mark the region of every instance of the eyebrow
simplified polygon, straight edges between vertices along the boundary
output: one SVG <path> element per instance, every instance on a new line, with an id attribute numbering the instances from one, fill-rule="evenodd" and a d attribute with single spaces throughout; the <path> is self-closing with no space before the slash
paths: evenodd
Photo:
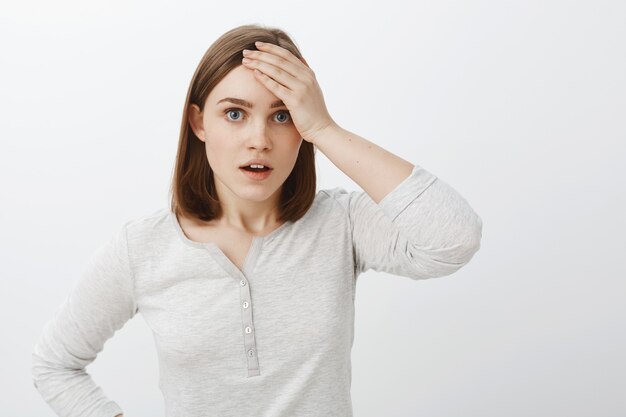
<path id="1" fill-rule="evenodd" d="M 237 98 L 227 97 L 220 100 L 216 103 L 216 105 L 221 103 L 224 102 L 230 102 L 232 103 L 241 105 L 249 108 L 253 108 L 253 104 L 246 100 L 241 99 Z M 282 107 L 286 107 L 283 101 L 279 100 L 274 102 L 270 105 L 270 108 Z"/>

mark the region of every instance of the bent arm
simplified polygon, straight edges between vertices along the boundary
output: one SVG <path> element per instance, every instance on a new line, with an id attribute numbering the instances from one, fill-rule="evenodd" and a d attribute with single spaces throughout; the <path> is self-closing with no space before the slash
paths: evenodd
<path id="1" fill-rule="evenodd" d="M 92 256 L 69 295 L 57 309 L 53 318 L 46 323 L 39 339 L 32 352 L 32 379 L 35 387 L 46 402 L 56 414 L 62 417 L 108 417 L 122 415 L 122 410 L 119 405 L 107 397 L 101 387 L 96 384 L 85 368 L 94 361 L 108 339 L 130 319 L 137 311 L 133 290 L 132 276 L 127 249 L 126 230 L 125 225 L 108 243 L 100 247 Z"/>

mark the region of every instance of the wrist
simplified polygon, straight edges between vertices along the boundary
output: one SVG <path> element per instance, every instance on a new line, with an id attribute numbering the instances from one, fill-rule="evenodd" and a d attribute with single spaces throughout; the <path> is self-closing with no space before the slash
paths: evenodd
<path id="1" fill-rule="evenodd" d="M 307 140 L 317 146 L 319 146 L 320 141 L 324 138 L 332 135 L 332 132 L 342 129 L 333 121 L 332 121 L 327 124 L 321 128 L 316 131 L 315 133 L 308 136 Z"/>

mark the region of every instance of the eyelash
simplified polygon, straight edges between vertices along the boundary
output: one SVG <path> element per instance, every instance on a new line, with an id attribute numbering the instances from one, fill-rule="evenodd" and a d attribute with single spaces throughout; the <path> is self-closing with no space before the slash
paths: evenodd
<path id="1" fill-rule="evenodd" d="M 228 113 L 232 111 L 239 111 L 243 113 L 246 111 L 240 108 L 229 108 L 224 111 L 224 114 L 228 122 L 236 123 L 240 122 L 238 121 L 232 120 L 227 117 Z M 291 122 L 291 117 L 290 112 L 285 110 L 282 110 L 275 113 L 276 114 L 281 113 L 285 113 L 289 115 L 289 117 L 288 121 L 284 122 L 278 122 L 279 124 L 284 125 L 289 124 L 287 123 Z"/>

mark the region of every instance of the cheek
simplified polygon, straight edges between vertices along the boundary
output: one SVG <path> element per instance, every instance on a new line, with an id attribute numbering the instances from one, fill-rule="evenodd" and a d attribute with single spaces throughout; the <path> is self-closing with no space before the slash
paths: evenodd
<path id="1" fill-rule="evenodd" d="M 228 141 L 223 139 L 215 140 L 215 137 L 208 137 L 208 139 L 205 143 L 205 150 L 207 159 L 212 169 L 220 171 L 228 169 L 228 161 L 235 160 L 234 155 L 237 153 L 228 147 Z"/>
<path id="2" fill-rule="evenodd" d="M 299 135 L 293 142 L 293 151 L 297 157 L 297 155 L 304 141 Z"/>

